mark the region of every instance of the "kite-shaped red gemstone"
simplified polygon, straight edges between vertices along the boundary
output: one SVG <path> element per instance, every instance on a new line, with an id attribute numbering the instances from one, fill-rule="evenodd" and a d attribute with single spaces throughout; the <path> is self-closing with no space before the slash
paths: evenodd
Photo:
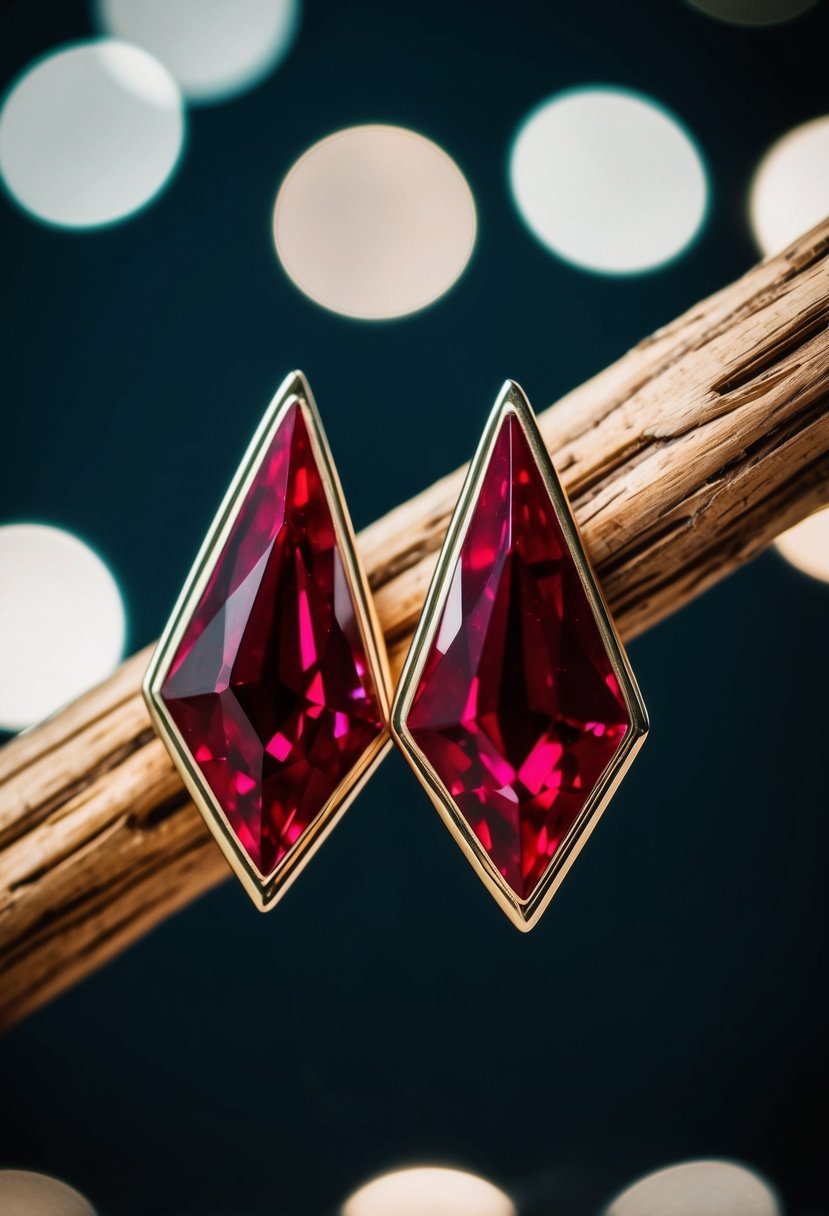
<path id="1" fill-rule="evenodd" d="M 282 415 L 160 685 L 161 700 L 242 849 L 261 876 L 269 876 L 303 836 L 385 727 L 326 490 L 302 408 L 296 400 Z"/>
<path id="2" fill-rule="evenodd" d="M 634 708 L 639 690 L 623 691 L 624 659 L 611 657 L 612 637 L 600 627 L 598 591 L 592 598 L 586 559 L 569 543 L 549 487 L 528 437 L 528 420 L 509 408 L 501 412 L 477 481 L 477 496 L 466 505 L 462 535 L 436 578 L 429 626 L 421 641 L 402 722 L 402 745 L 427 765 L 444 804 L 464 821 L 519 904 L 531 900 L 559 850 L 619 757 L 645 728 L 644 706 Z"/>

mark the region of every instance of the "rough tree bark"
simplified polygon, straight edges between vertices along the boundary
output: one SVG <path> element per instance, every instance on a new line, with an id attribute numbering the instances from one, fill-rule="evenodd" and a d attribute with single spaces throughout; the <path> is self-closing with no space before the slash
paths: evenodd
<path id="1" fill-rule="evenodd" d="M 765 547 L 775 536 L 829 500 L 829 221 L 663 329 L 541 415 L 542 430 L 571 497 L 602 584 L 623 636 L 631 638 L 669 614 Z M 10 1024 L 56 995 L 226 876 L 227 868 L 149 724 L 138 687 L 150 653 L 148 649 L 128 660 L 110 680 L 0 752 L 0 1024 Z M 365 530 L 359 538 L 395 672 L 402 661 L 461 480 L 459 469 Z"/>

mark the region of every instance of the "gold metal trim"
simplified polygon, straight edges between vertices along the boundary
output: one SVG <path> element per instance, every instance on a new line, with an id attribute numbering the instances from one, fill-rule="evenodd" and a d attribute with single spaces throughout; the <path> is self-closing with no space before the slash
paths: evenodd
<path id="1" fill-rule="evenodd" d="M 466 477 L 442 547 L 418 625 L 402 671 L 392 708 L 391 733 L 462 851 L 501 908 L 518 928 L 527 932 L 537 923 L 609 802 L 646 737 L 649 725 L 644 702 L 580 537 L 571 506 L 548 453 L 529 402 L 518 384 L 508 380 L 499 394 Z M 522 428 L 543 479 L 583 585 L 625 701 L 631 725 L 576 822 L 561 843 L 544 874 L 528 899 L 522 901 L 511 889 L 464 818 L 442 780 L 414 741 L 406 722 L 435 634 L 463 543 L 502 422 L 507 415 L 514 415 Z"/>
<path id="2" fill-rule="evenodd" d="M 185 631 L 274 436 L 290 407 L 300 404 L 333 519 L 346 577 L 354 599 L 357 621 L 384 724 L 389 720 L 390 678 L 386 652 L 342 490 L 314 398 L 304 374 L 297 371 L 288 376 L 277 391 L 253 437 L 204 540 L 145 674 L 142 690 L 152 721 L 197 806 L 234 872 L 258 908 L 265 912 L 276 904 L 338 822 L 388 750 L 391 741 L 387 727 L 368 748 L 300 838 L 269 875 L 261 874 L 243 849 L 211 789 L 204 778 L 161 697 L 162 685 Z"/>

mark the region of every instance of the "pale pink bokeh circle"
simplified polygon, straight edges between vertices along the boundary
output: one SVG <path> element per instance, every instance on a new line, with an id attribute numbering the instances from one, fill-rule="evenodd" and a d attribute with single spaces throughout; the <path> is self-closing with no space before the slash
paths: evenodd
<path id="1" fill-rule="evenodd" d="M 0 1212 L 13 1216 L 95 1216 L 93 1208 L 83 1196 L 65 1183 L 51 1176 L 28 1171 L 11 1170 L 0 1170 Z"/>
<path id="2" fill-rule="evenodd" d="M 343 1206 L 341 1216 L 516 1216 L 516 1209 L 508 1196 L 486 1179 L 468 1172 L 445 1167 L 421 1166 L 391 1171 L 373 1179 L 351 1195 Z"/>
<path id="3" fill-rule="evenodd" d="M 804 573 L 816 579 L 829 582 L 829 507 L 824 507 L 778 537 L 776 547 L 779 553 L 792 565 Z"/>
<path id="4" fill-rule="evenodd" d="M 477 227 L 475 203 L 464 174 L 446 152 L 421 134 L 395 126 L 367 125 L 341 130 L 314 145 L 290 168 L 279 191 L 273 212 L 273 234 L 277 253 L 286 272 L 300 290 L 323 307 L 354 318 L 376 320 L 399 317 L 425 308 L 449 290 L 463 272 L 474 249 Z"/>

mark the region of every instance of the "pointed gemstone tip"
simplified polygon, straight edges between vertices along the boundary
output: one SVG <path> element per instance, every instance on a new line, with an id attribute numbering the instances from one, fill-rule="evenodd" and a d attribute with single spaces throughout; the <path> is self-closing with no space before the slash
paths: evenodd
<path id="1" fill-rule="evenodd" d="M 511 406 L 521 408 L 529 408 L 529 403 L 525 393 L 519 384 L 515 381 L 511 379 L 507 379 L 503 385 L 499 396 L 499 400 Z"/>
<path id="2" fill-rule="evenodd" d="M 310 401 L 312 397 L 310 386 L 306 377 L 301 370 L 295 369 L 285 379 L 279 389 L 277 396 L 283 399 L 287 399 L 291 395 L 302 397 L 306 400 Z"/>
<path id="3" fill-rule="evenodd" d="M 454 566 L 446 573 L 441 604 L 406 721 L 408 732 L 500 874 L 521 902 L 529 900 L 602 777 L 632 723 L 597 621 L 547 488 L 518 416 L 509 412 L 502 418 Z"/>
<path id="4" fill-rule="evenodd" d="M 382 717 L 330 506 L 302 408 L 296 401 L 285 411 L 258 468 L 163 680 L 160 697 L 245 854 L 263 877 L 270 876 L 307 831 L 383 729 Z"/>

